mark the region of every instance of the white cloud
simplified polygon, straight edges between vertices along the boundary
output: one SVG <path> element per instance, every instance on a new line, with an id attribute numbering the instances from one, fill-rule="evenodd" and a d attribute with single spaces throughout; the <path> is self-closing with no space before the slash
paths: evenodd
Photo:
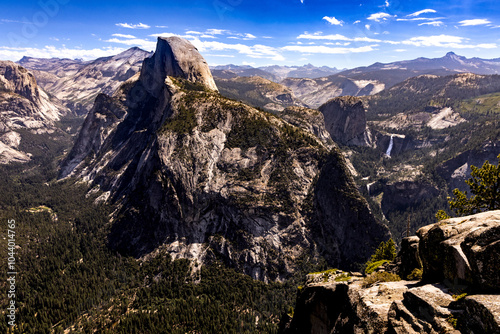
<path id="1" fill-rule="evenodd" d="M 225 33 L 227 33 L 230 31 L 223 29 L 207 29 L 205 32 L 205 34 L 216 35 L 221 35 Z"/>
<path id="2" fill-rule="evenodd" d="M 158 28 L 165 29 L 169 27 L 167 26 L 162 25 L 158 25 L 154 27 Z"/>
<path id="3" fill-rule="evenodd" d="M 484 25 L 491 24 L 491 21 L 490 21 L 486 19 L 472 19 L 468 20 L 464 20 L 459 22 L 461 26 L 471 26 Z"/>
<path id="4" fill-rule="evenodd" d="M 401 43 L 407 45 L 411 45 L 419 47 L 441 47 L 445 48 L 468 49 L 477 48 L 488 49 L 497 48 L 498 46 L 496 44 L 492 43 L 472 44 L 468 44 L 469 39 L 463 37 L 447 35 L 435 35 L 433 36 L 424 36 L 414 37 L 407 40 L 402 41 Z"/>
<path id="5" fill-rule="evenodd" d="M 347 37 L 343 35 L 337 34 L 323 35 L 320 33 L 316 33 L 312 34 L 308 33 L 303 33 L 296 38 L 299 39 L 320 40 L 341 41 L 363 42 L 382 42 L 381 40 L 369 38 L 367 37 L 357 37 L 353 38 Z"/>
<path id="6" fill-rule="evenodd" d="M 191 42 L 197 47 L 200 52 L 221 51 L 234 51 L 252 58 L 262 58 L 271 59 L 277 61 L 282 61 L 286 59 L 280 54 L 278 50 L 272 47 L 264 45 L 257 44 L 252 46 L 244 45 L 239 43 L 235 44 L 224 43 L 216 41 L 202 41 L 198 38 L 194 38 Z"/>
<path id="7" fill-rule="evenodd" d="M 136 24 L 122 23 L 118 23 L 114 25 L 124 28 L 135 29 L 149 29 L 150 27 L 151 26 L 141 23 Z"/>
<path id="8" fill-rule="evenodd" d="M 385 4 L 384 5 L 385 7 L 389 7 L 390 5 L 389 1 L 387 0 L 385 0 Z"/>
<path id="9" fill-rule="evenodd" d="M 425 10 L 421 10 L 408 15 L 406 16 L 409 17 L 414 17 L 418 16 L 422 14 L 431 13 L 436 13 L 436 10 L 430 9 L 423 9 Z"/>
<path id="10" fill-rule="evenodd" d="M 440 26 L 444 25 L 445 24 L 441 21 L 433 21 L 429 22 L 425 22 L 418 24 L 418 26 L 429 25 L 437 27 Z"/>
<path id="11" fill-rule="evenodd" d="M 387 19 L 394 17 L 394 16 L 384 12 L 380 12 L 378 13 L 372 14 L 366 19 L 371 20 L 376 22 L 380 22 L 387 21 Z"/>
<path id="12" fill-rule="evenodd" d="M 338 25 L 342 26 L 344 22 L 340 20 L 339 20 L 332 16 L 332 17 L 325 16 L 324 15 L 323 20 L 325 20 L 332 25 Z"/>
<path id="13" fill-rule="evenodd" d="M 112 36 L 118 37 L 120 38 L 135 39 L 136 37 L 132 35 L 126 34 L 113 34 Z"/>
<path id="14" fill-rule="evenodd" d="M 354 48 L 332 47 L 322 46 L 324 45 L 318 46 L 300 46 L 296 45 L 294 46 L 287 46 L 282 48 L 283 50 L 288 51 L 294 51 L 309 54 L 342 54 L 357 53 L 361 53 L 375 51 L 374 46 L 366 46 Z"/>
<path id="15" fill-rule="evenodd" d="M 155 50 L 156 46 L 156 41 L 150 41 L 145 39 L 135 38 L 130 38 L 122 39 L 116 38 L 112 38 L 110 39 L 104 41 L 104 42 L 120 44 L 126 45 L 130 47 L 135 46 L 137 46 L 147 51 L 154 50 Z M 171 37 L 169 36 L 164 36 L 167 37 Z"/>
<path id="16" fill-rule="evenodd" d="M 397 21 L 434 21 L 444 19 L 446 18 L 443 17 L 430 18 L 426 17 L 413 17 L 411 18 L 398 18 Z"/>
<path id="17" fill-rule="evenodd" d="M 365 27 L 367 30 L 370 30 L 371 26 L 372 25 L 366 24 Z"/>
<path id="18" fill-rule="evenodd" d="M 362 22 L 360 20 L 356 20 L 353 24 L 357 24 Z"/>
<path id="19" fill-rule="evenodd" d="M 97 48 L 88 50 L 76 48 L 72 49 L 64 47 L 60 48 L 53 46 L 46 46 L 43 48 L 22 48 L 0 47 L 0 59 L 8 59 L 14 61 L 21 59 L 24 56 L 39 58 L 54 58 L 52 57 L 63 58 L 93 60 L 97 58 L 115 55 L 126 50 L 123 48 L 108 47 L 100 49 Z"/>
<path id="20" fill-rule="evenodd" d="M 408 50 L 404 49 L 396 49 L 393 51 L 398 52 L 405 52 Z"/>

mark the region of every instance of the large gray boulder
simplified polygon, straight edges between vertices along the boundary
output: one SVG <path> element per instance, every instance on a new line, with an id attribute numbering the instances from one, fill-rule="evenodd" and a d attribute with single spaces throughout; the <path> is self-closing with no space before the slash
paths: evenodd
<path id="1" fill-rule="evenodd" d="M 419 251 L 423 266 L 423 280 L 437 281 L 446 280 L 455 284 L 465 284 L 480 290 L 500 292 L 500 277 L 499 273 L 500 263 L 500 211 L 489 211 L 466 217 L 453 218 L 423 227 L 416 232 L 420 238 Z"/>

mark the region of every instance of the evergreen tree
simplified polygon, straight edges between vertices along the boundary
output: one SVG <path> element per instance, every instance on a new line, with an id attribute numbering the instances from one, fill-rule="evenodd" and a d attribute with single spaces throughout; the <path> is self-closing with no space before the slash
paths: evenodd
<path id="1" fill-rule="evenodd" d="M 459 216 L 469 215 L 484 211 L 500 209 L 500 164 L 496 165 L 491 164 L 486 160 L 482 167 L 471 166 L 471 178 L 465 181 L 469 188 L 472 195 L 469 199 L 467 196 L 467 191 L 463 192 L 457 189 L 453 190 L 454 199 L 449 199 L 450 209 L 454 211 Z M 500 162 L 500 155 L 498 155 L 499 164 Z"/>

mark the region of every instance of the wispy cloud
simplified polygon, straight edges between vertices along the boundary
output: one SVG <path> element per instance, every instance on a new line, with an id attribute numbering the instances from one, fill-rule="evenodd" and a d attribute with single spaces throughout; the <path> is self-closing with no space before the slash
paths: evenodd
<path id="1" fill-rule="evenodd" d="M 332 25 L 338 25 L 343 26 L 344 21 L 339 20 L 332 16 L 332 17 L 325 16 L 324 15 L 323 20 L 325 20 Z"/>
<path id="2" fill-rule="evenodd" d="M 307 54 L 340 54 L 361 53 L 375 51 L 375 46 L 367 46 L 350 48 L 340 47 L 329 47 L 321 45 L 315 46 L 306 46 L 294 45 L 292 46 L 287 46 L 282 48 L 283 50 L 288 51 L 292 51 L 299 52 Z"/>
<path id="3" fill-rule="evenodd" d="M 32 24 L 32 22 L 24 21 L 15 20 L 5 19 L 0 19 L 0 22 L 7 23 L 15 23 L 28 24 Z"/>
<path id="4" fill-rule="evenodd" d="M 377 22 L 382 22 L 386 21 L 390 18 L 395 17 L 385 12 L 378 12 L 380 13 L 375 13 L 370 15 L 367 19 L 370 20 Z"/>
<path id="5" fill-rule="evenodd" d="M 490 23 L 492 22 L 487 19 L 470 19 L 468 20 L 464 20 L 459 22 L 460 25 L 463 26 L 472 26 L 483 25 L 492 24 Z"/>
<path id="6" fill-rule="evenodd" d="M 419 26 L 428 25 L 438 27 L 438 26 L 442 26 L 445 24 L 441 21 L 433 21 L 429 22 L 424 22 L 417 25 Z"/>
<path id="7" fill-rule="evenodd" d="M 112 36 L 118 37 L 120 38 L 124 38 L 131 39 L 138 38 L 132 35 L 126 34 L 120 34 L 116 33 L 118 34 L 113 34 Z"/>
<path id="8" fill-rule="evenodd" d="M 146 39 L 136 38 L 125 38 L 121 37 L 124 39 L 114 38 L 112 38 L 104 41 L 104 42 L 111 43 L 122 44 L 128 46 L 128 47 L 137 46 L 143 49 L 148 51 L 155 50 L 156 46 L 156 41 L 151 41 Z"/>
<path id="9" fill-rule="evenodd" d="M 402 41 L 401 44 L 417 46 L 418 47 L 441 47 L 446 48 L 467 49 L 478 48 L 487 49 L 491 49 L 499 47 L 494 43 L 469 44 L 470 39 L 462 37 L 442 34 L 443 35 L 424 36 L 420 36 L 411 38 L 407 40 Z"/>
<path id="10" fill-rule="evenodd" d="M 433 18 L 425 17 L 414 17 L 410 18 L 399 18 L 395 20 L 400 21 L 433 21 L 445 19 L 445 17 L 437 17 Z"/>
<path id="11" fill-rule="evenodd" d="M 303 33 L 296 38 L 299 39 L 320 40 L 341 41 L 364 42 L 372 42 L 376 43 L 378 42 L 382 42 L 381 40 L 369 38 L 367 37 L 357 37 L 353 38 L 347 37 L 343 35 L 337 34 L 323 35 L 320 33 L 316 33 L 312 34 L 308 33 Z"/>
<path id="12" fill-rule="evenodd" d="M 115 55 L 126 50 L 123 48 L 110 47 L 89 49 L 59 47 L 51 46 L 46 46 L 43 48 L 30 48 L 32 47 L 24 48 L 0 47 L 0 59 L 8 59 L 16 61 L 20 59 L 24 56 L 39 58 L 51 58 L 55 57 L 60 58 L 68 58 L 72 59 L 81 58 L 85 60 L 91 60 L 102 57 Z"/>
<path id="13" fill-rule="evenodd" d="M 277 61 L 281 61 L 285 60 L 285 59 L 276 48 L 269 46 L 258 44 L 252 46 L 246 45 L 240 43 L 236 44 L 225 43 L 216 41 L 203 41 L 198 38 L 196 38 L 190 41 L 197 47 L 200 52 L 225 51 L 234 51 L 252 58 L 260 58 L 271 59 Z"/>
<path id="14" fill-rule="evenodd" d="M 121 28 L 138 29 L 147 29 L 151 28 L 149 25 L 141 23 L 136 24 L 122 23 L 116 23 L 116 26 L 123 27 Z"/>
<path id="15" fill-rule="evenodd" d="M 421 10 L 408 15 L 406 16 L 409 17 L 414 17 L 422 15 L 420 14 L 432 13 L 436 13 L 436 10 L 432 9 L 423 9 L 425 10 Z"/>

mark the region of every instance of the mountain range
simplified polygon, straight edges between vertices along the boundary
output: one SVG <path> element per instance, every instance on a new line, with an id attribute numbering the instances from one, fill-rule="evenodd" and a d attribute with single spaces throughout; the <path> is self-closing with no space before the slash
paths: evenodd
<path id="1" fill-rule="evenodd" d="M 20 221 L 20 267 L 24 275 L 20 290 L 37 292 L 20 294 L 19 313 L 32 332 L 70 331 L 137 332 L 146 328 L 152 332 L 188 332 L 196 328 L 203 332 L 276 332 L 280 316 L 289 331 L 299 333 L 316 328 L 409 328 L 453 328 L 453 297 L 446 293 L 446 306 L 430 318 L 423 308 L 445 292 L 437 286 L 416 287 L 412 282 L 362 287 L 364 264 L 382 242 L 392 237 L 403 250 L 406 246 L 413 262 L 401 260 L 406 278 L 418 265 L 416 249 L 422 247 L 425 257 L 424 276 L 440 275 L 452 281 L 496 288 L 497 273 L 489 273 L 498 257 L 488 256 L 487 247 L 497 247 L 497 220 L 488 218 L 491 231 L 479 236 L 472 216 L 462 237 L 443 247 L 443 232 L 449 237 L 463 226 L 459 219 L 424 227 L 435 221 L 436 210 L 448 208 L 447 198 L 455 187 L 464 190 L 473 167 L 496 159 L 500 152 L 500 91 L 499 60 L 469 59 L 449 53 L 444 57 L 372 65 L 331 74 L 332 68 L 270 66 L 256 69 L 231 65 L 211 70 L 199 51 L 188 41 L 178 37 L 159 38 L 154 54 L 134 47 L 118 55 L 92 61 L 24 58 L 18 63 L 0 61 L 0 192 L 0 215 Z M 482 303 L 472 314 L 487 314 L 487 319 L 471 320 L 470 328 L 492 324 L 487 302 Z M 409 246 L 410 239 L 402 239 L 418 230 L 421 240 Z M 395 270 L 391 263 L 378 267 L 381 276 Z M 494 264 L 470 269 L 477 259 Z M 467 297 L 460 310 L 472 307 L 475 299 Z M 289 302 L 297 295 L 296 317 Z M 307 276 L 308 283 L 302 292 L 305 273 L 320 270 Z M 313 78 L 293 78 L 301 72 Z M 472 236 L 480 243 L 472 248 Z"/>

